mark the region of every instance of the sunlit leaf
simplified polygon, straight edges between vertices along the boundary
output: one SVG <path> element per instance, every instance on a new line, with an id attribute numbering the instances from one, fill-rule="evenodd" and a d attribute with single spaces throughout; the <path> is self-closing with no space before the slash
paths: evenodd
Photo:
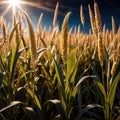
<path id="1" fill-rule="evenodd" d="M 64 89 L 65 87 L 64 82 L 64 78 L 60 68 L 55 59 L 54 58 L 55 68 L 58 80 L 59 85 Z"/>
<path id="2" fill-rule="evenodd" d="M 82 110 L 75 119 L 76 120 L 77 120 L 81 119 L 82 115 L 91 109 L 98 107 L 96 108 L 101 108 L 103 107 L 97 104 L 90 104 L 88 105 L 82 109 Z"/>
<path id="3" fill-rule="evenodd" d="M 38 98 L 33 91 L 29 88 L 25 87 L 25 88 L 27 91 L 31 96 L 33 100 L 40 110 L 42 110 L 40 102 Z"/>
<path id="4" fill-rule="evenodd" d="M 12 39 L 14 35 L 14 31 L 15 32 L 17 27 L 19 23 L 17 23 L 13 29 L 10 35 L 9 42 L 10 45 Z"/>
<path id="5" fill-rule="evenodd" d="M 75 96 L 78 90 L 79 85 L 86 79 L 89 78 L 98 78 L 96 76 L 92 76 L 88 75 L 90 76 L 85 76 L 80 79 L 76 85 L 73 90 L 72 95 Z"/>
<path id="6" fill-rule="evenodd" d="M 2 112 L 8 109 L 9 109 L 14 106 L 18 105 L 23 104 L 22 102 L 18 101 L 14 101 L 12 102 L 7 106 L 1 109 L 0 108 L 0 112 Z"/>
<path id="7" fill-rule="evenodd" d="M 53 103 L 56 107 L 61 116 L 62 119 L 65 120 L 66 120 L 66 117 L 65 112 L 62 106 L 60 101 L 56 99 L 52 100 L 48 100 L 45 104 L 44 106 L 50 103 Z"/>
<path id="8" fill-rule="evenodd" d="M 25 109 L 26 113 L 30 120 L 43 120 L 39 118 L 38 117 L 34 110 L 32 109 L 34 108 L 29 107 L 25 107 Z"/>
<path id="9" fill-rule="evenodd" d="M 120 80 L 120 72 L 119 72 L 113 81 L 113 82 L 110 88 L 108 95 L 108 102 L 110 105 L 110 109 L 112 110 L 113 105 L 115 97 L 117 87 L 118 83 Z"/>

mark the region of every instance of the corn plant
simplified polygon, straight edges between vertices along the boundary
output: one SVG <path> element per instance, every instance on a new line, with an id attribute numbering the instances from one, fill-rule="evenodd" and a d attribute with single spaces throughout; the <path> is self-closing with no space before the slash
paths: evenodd
<path id="1" fill-rule="evenodd" d="M 104 70 L 102 69 L 101 71 L 100 69 L 96 70 L 95 65 L 94 63 L 91 63 L 91 65 L 95 75 L 96 75 L 98 79 L 95 79 L 96 84 L 100 92 L 101 103 L 104 115 L 104 119 L 108 120 L 112 120 L 114 117 L 114 104 L 116 93 L 117 88 L 120 78 L 120 70 L 119 68 L 120 64 L 118 61 L 117 65 L 116 70 L 114 74 L 114 76 L 110 74 L 111 66 L 110 68 L 111 64 L 111 61 L 108 53 L 106 50 L 105 54 L 106 52 L 106 57 Z M 102 74 L 103 73 L 105 74 Z"/>
<path id="2" fill-rule="evenodd" d="M 96 107 L 100 107 L 100 106 L 96 104 L 92 104 L 85 107 L 82 107 L 81 99 L 80 95 L 80 91 L 79 87 L 82 82 L 87 78 L 91 77 L 91 78 L 96 76 L 87 76 L 81 77 L 77 84 L 75 81 L 76 81 L 76 75 L 78 67 L 79 61 L 80 63 L 80 59 L 82 56 L 82 51 L 77 59 L 75 56 L 75 53 L 77 49 L 76 47 L 73 49 L 72 49 L 68 57 L 66 68 L 66 70 L 62 71 L 62 70 L 59 66 L 56 60 L 53 58 L 54 59 L 55 69 L 57 77 L 58 85 L 58 89 L 59 99 L 57 99 L 49 100 L 45 103 L 44 108 L 46 108 L 47 104 L 50 103 L 54 104 L 59 112 L 59 115 L 55 116 L 55 119 L 60 118 L 64 119 L 68 119 L 68 120 L 72 118 L 73 117 L 72 114 L 74 108 L 73 105 L 75 101 L 78 92 L 79 99 L 78 100 L 79 105 L 78 105 L 79 110 L 78 115 L 76 113 L 76 119 L 80 119 L 85 112 L 91 109 Z M 74 64 L 73 61 L 73 60 L 75 60 Z M 97 118 L 100 118 L 97 116 L 96 114 Z M 66 71 L 66 73 L 63 72 Z"/>

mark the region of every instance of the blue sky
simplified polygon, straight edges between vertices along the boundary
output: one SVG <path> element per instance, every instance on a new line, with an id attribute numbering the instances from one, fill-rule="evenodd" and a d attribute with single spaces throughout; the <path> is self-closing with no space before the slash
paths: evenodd
<path id="1" fill-rule="evenodd" d="M 59 0 L 59 10 L 58 23 L 61 29 L 61 25 L 65 15 L 67 12 L 71 11 L 72 13 L 69 20 L 69 28 L 73 27 L 71 26 L 76 26 L 80 25 L 82 30 L 82 26 L 80 21 L 79 10 L 81 3 L 83 6 L 85 18 L 85 31 L 88 32 L 91 27 L 90 24 L 89 20 L 88 7 L 87 9 L 88 4 L 90 4 L 93 10 L 93 6 L 94 0 Z M 36 6 L 41 6 L 41 8 L 38 8 L 25 5 L 21 5 L 22 8 L 27 11 L 30 16 L 32 22 L 35 29 L 36 29 L 38 20 L 41 13 L 43 13 L 43 23 L 42 21 L 43 27 L 45 26 L 48 28 L 52 23 L 54 12 L 55 7 L 57 2 L 57 0 L 23 0 L 28 2 L 32 2 L 36 4 L 38 5 Z M 120 22 L 120 4 L 119 0 L 96 0 L 97 4 L 98 3 L 101 15 L 102 20 L 102 24 L 106 24 L 107 28 L 111 29 L 111 16 L 114 16 L 114 18 L 116 22 L 116 26 L 118 27 Z M 12 17 L 11 18 L 12 14 L 11 10 L 6 14 L 5 18 L 6 22 L 11 21 Z M 0 15 L 2 14 L 5 9 L 6 9 L 7 5 L 0 5 Z M 3 1 L 4 0 L 0 0 L 1 1 Z"/>

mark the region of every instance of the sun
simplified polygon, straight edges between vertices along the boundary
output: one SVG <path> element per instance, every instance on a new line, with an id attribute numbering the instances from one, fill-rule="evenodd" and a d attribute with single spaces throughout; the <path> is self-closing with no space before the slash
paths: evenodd
<path id="1" fill-rule="evenodd" d="M 15 14 L 16 8 L 17 7 L 19 7 L 20 1 L 18 0 L 9 0 L 9 3 L 10 5 L 13 9 L 13 14 Z"/>
<path id="2" fill-rule="evenodd" d="M 19 0 L 9 0 L 10 5 L 13 7 L 15 7 L 19 5 Z"/>
<path id="3" fill-rule="evenodd" d="M 13 9 L 13 13 L 12 11 L 13 15 L 15 15 L 17 10 L 19 10 L 23 11 L 24 9 L 23 10 L 22 5 L 26 6 L 24 5 L 34 7 L 40 9 L 48 11 L 54 12 L 54 10 L 45 6 L 39 4 L 39 2 L 35 2 L 32 0 L 0 0 L 0 6 L 3 5 L 7 4 L 8 5 L 6 9 L 3 11 L 2 16 L 5 16 L 7 13 L 7 11 L 8 13 L 11 8 Z"/>

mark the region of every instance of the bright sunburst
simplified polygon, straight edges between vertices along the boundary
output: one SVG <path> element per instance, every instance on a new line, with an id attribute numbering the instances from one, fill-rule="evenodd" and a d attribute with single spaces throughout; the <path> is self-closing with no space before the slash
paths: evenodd
<path id="1" fill-rule="evenodd" d="M 9 0 L 10 5 L 13 7 L 14 7 L 18 6 L 20 1 L 18 0 Z"/>
<path id="2" fill-rule="evenodd" d="M 9 0 L 9 3 L 12 8 L 13 6 L 13 13 L 15 13 L 16 9 L 16 7 L 19 7 L 20 1 L 18 0 Z"/>
<path id="3" fill-rule="evenodd" d="M 17 9 L 22 10 L 23 10 L 22 6 L 20 5 L 25 5 L 34 7 L 44 10 L 53 12 L 54 10 L 44 6 L 40 5 L 40 2 L 32 2 L 24 0 L 0 0 L 0 5 L 8 4 L 8 6 L 3 12 L 2 16 L 5 16 L 6 14 L 9 10 L 9 9 L 13 8 L 13 13 L 14 15 L 16 10 L 17 12 Z"/>

